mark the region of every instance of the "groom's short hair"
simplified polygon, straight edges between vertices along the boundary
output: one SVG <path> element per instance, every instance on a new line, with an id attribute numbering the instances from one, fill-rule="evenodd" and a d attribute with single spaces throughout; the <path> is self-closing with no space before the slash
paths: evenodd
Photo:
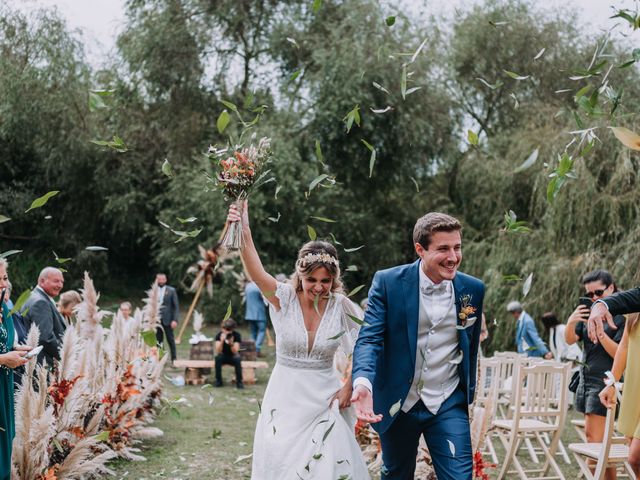
<path id="1" fill-rule="evenodd" d="M 430 212 L 418 219 L 414 227 L 413 234 L 413 240 L 414 244 L 419 243 L 423 248 L 427 249 L 430 243 L 433 233 L 440 232 L 462 231 L 462 224 L 455 218 L 446 214 L 438 212 Z"/>

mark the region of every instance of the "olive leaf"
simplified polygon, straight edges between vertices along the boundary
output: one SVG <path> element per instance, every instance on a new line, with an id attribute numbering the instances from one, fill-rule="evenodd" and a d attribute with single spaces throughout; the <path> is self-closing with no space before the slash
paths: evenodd
<path id="1" fill-rule="evenodd" d="M 58 191 L 50 191 L 44 195 L 32 201 L 31 206 L 24 212 L 27 213 L 34 209 L 40 208 L 46 204 L 49 200 L 51 198 L 61 192 Z"/>

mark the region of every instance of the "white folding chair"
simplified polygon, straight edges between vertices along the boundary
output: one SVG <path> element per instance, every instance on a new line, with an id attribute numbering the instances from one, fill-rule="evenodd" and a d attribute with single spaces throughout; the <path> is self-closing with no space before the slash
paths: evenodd
<path id="1" fill-rule="evenodd" d="M 517 473 L 521 480 L 529 479 L 528 474 L 534 474 L 538 478 L 566 480 L 555 459 L 556 453 L 565 422 L 567 409 L 567 387 L 570 375 L 570 364 L 553 364 L 549 362 L 537 362 L 530 366 L 519 365 L 514 372 L 513 417 L 494 420 L 493 424 L 506 452 L 498 480 L 505 478 L 508 473 Z M 523 442 L 527 439 L 535 443 L 544 457 L 544 463 L 541 468 L 530 469 L 526 470 L 517 458 L 517 454 Z M 554 475 L 548 477 L 549 469 L 553 470 Z M 516 470 L 509 470 L 512 464 Z M 547 434 L 549 441 L 545 441 Z"/>
<path id="2" fill-rule="evenodd" d="M 616 436 L 615 431 L 615 413 L 617 408 L 617 404 L 608 410 L 605 421 L 605 431 L 602 443 L 591 443 L 587 442 L 577 443 L 572 443 L 568 447 L 573 454 L 580 468 L 582 475 L 588 480 L 599 480 L 603 479 L 607 468 L 615 467 L 617 469 L 623 468 L 630 479 L 637 479 L 628 463 L 629 451 L 625 437 Z"/>

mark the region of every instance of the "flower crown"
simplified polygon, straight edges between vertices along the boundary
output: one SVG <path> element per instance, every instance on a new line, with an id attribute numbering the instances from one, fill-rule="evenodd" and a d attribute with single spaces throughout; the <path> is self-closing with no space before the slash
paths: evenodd
<path id="1" fill-rule="evenodd" d="M 329 263 L 339 267 L 339 263 L 338 259 L 331 255 L 327 253 L 308 253 L 297 261 L 298 265 L 305 267 L 312 264 L 317 263 Z"/>

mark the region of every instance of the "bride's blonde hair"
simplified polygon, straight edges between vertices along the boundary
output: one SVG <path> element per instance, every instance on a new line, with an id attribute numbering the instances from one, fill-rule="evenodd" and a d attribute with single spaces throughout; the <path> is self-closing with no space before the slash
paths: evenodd
<path id="1" fill-rule="evenodd" d="M 341 278 L 341 273 L 336 248 L 328 242 L 315 240 L 305 243 L 299 251 L 295 269 L 290 278 L 290 282 L 296 291 L 302 291 L 302 278 L 310 274 L 318 268 L 325 267 L 331 276 L 332 280 L 331 292 L 338 293 L 343 293 L 343 284 Z"/>

